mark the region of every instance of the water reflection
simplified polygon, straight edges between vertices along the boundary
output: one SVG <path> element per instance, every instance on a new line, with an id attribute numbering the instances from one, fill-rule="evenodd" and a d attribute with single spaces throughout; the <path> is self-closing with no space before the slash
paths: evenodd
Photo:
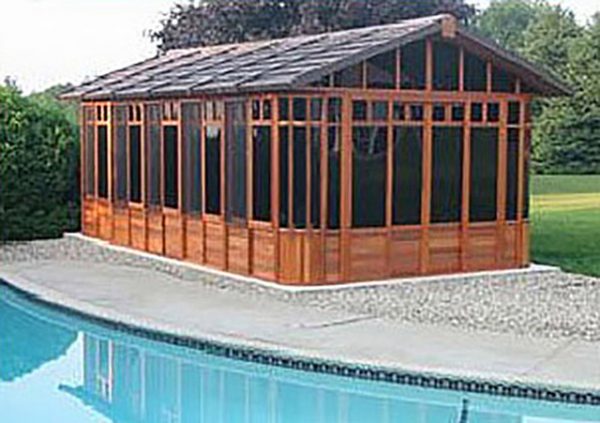
<path id="1" fill-rule="evenodd" d="M 600 421 L 600 409 L 579 407 L 415 388 L 389 384 L 380 384 L 312 373 L 307 373 L 230 360 L 114 332 L 79 319 L 75 319 L 50 309 L 32 305 L 17 297 L 0 295 L 0 367 L 8 382 L 25 373 L 31 373 L 19 389 L 32 389 L 37 378 L 48 378 L 52 387 L 45 405 L 62 401 L 83 416 L 74 421 L 134 423 L 150 422 L 171 423 L 368 423 L 373 422 L 444 423 L 556 423 Z M 58 358 L 71 344 L 69 353 L 55 362 L 70 361 L 69 365 L 54 369 L 48 374 L 33 371 L 44 363 Z M 4 415 L 3 392 L 0 383 L 0 421 Z M 20 345 L 7 354 L 4 345 Z M 69 408 L 60 419 L 66 422 L 65 416 L 74 412 Z M 8 393 L 18 384 L 8 384 Z M 20 409 L 11 414 L 19 417 Z M 80 368 L 77 372 L 64 369 Z"/>
<path id="2" fill-rule="evenodd" d="M 76 340 L 77 332 L 63 328 L 30 314 L 25 313 L 16 306 L 0 300 L 0 382 L 11 382 L 36 370 L 41 366 L 64 355 L 67 350 Z"/>

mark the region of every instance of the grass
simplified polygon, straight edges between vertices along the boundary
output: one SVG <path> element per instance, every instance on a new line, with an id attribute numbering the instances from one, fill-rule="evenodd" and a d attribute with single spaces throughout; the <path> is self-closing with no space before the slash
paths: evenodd
<path id="1" fill-rule="evenodd" d="M 532 181 L 532 206 L 531 210 L 532 228 L 532 255 L 535 262 L 559 266 L 566 271 L 585 274 L 600 277 L 600 175 L 582 176 L 558 176 L 535 176 Z"/>

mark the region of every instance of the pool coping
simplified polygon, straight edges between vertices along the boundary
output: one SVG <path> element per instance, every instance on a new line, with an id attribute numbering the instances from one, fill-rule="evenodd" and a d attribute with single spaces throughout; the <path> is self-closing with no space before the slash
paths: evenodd
<path id="1" fill-rule="evenodd" d="M 337 360 L 323 355 L 315 354 L 295 348 L 276 346 L 255 340 L 211 334 L 198 334 L 155 319 L 134 317 L 125 313 L 78 300 L 56 290 L 45 287 L 13 275 L 10 281 L 0 276 L 0 284 L 25 297 L 30 301 L 52 307 L 111 329 L 147 339 L 202 351 L 222 357 L 297 370 L 323 373 L 352 378 L 427 388 L 441 389 L 499 396 L 521 398 L 584 405 L 600 406 L 600 387 L 593 389 L 558 384 L 542 383 L 532 380 L 530 384 L 524 377 L 518 380 L 501 375 L 462 375 L 458 372 L 413 368 L 399 364 L 395 366 L 383 365 L 367 361 L 349 360 Z"/>

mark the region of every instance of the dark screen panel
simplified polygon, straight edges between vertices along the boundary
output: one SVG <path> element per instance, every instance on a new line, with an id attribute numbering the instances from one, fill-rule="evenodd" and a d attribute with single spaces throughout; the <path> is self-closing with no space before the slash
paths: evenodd
<path id="1" fill-rule="evenodd" d="M 174 208 L 179 208 L 179 183 L 178 176 L 179 168 L 178 151 L 179 147 L 178 142 L 178 127 L 173 125 L 163 126 L 163 162 L 164 184 L 164 190 L 163 195 L 165 207 Z"/>
<path id="2" fill-rule="evenodd" d="M 334 86 L 336 87 L 357 88 L 361 88 L 363 85 L 363 68 L 362 63 L 356 64 L 358 65 L 351 66 L 340 71 L 334 73 Z"/>
<path id="3" fill-rule="evenodd" d="M 114 146 L 114 153 L 115 173 L 114 177 L 115 187 L 115 198 L 117 202 L 127 202 L 128 196 L 127 151 L 127 137 L 128 133 L 127 128 L 127 107 L 123 106 L 118 106 L 114 108 L 115 115 Z"/>
<path id="4" fill-rule="evenodd" d="M 377 127 L 365 126 L 353 128 L 353 192 L 352 196 L 353 202 L 353 209 L 352 213 L 353 227 L 378 227 L 385 226 L 386 208 L 387 155 L 387 127 Z"/>
<path id="5" fill-rule="evenodd" d="M 279 164 L 280 184 L 279 193 L 280 205 L 279 203 L 280 214 L 279 218 L 281 227 L 288 227 L 290 222 L 289 215 L 289 127 L 280 127 L 279 134 Z"/>
<path id="6" fill-rule="evenodd" d="M 247 171 L 246 146 L 247 142 L 246 135 L 246 105 L 244 101 L 226 102 L 226 184 L 227 188 L 226 203 L 226 217 L 228 222 L 236 222 L 245 224 L 247 217 L 247 199 L 246 195 L 247 188 L 246 177 Z"/>
<path id="7" fill-rule="evenodd" d="M 129 126 L 129 189 L 130 187 L 129 196 L 129 201 L 136 203 L 140 203 L 142 200 L 141 185 L 141 126 L 137 125 Z"/>
<path id="8" fill-rule="evenodd" d="M 253 128 L 253 191 L 253 219 L 261 221 L 271 221 L 271 126 L 257 126 Z"/>
<path id="9" fill-rule="evenodd" d="M 472 128 L 471 135 L 471 158 L 470 165 L 471 169 L 470 182 L 470 222 L 476 222 L 495 221 L 497 216 L 497 179 L 498 145 L 498 128 Z"/>
<path id="10" fill-rule="evenodd" d="M 202 189 L 201 178 L 202 172 L 201 147 L 201 138 L 200 103 L 194 103 L 186 102 L 181 105 L 182 111 L 183 138 L 182 142 L 183 154 L 183 209 L 186 213 L 197 214 L 201 213 L 202 207 Z"/>
<path id="11" fill-rule="evenodd" d="M 307 138 L 307 129 L 303 127 L 295 127 L 293 130 L 293 215 L 293 223 L 296 228 L 306 228 L 307 198 Z"/>
<path id="12" fill-rule="evenodd" d="M 435 90 L 450 91 L 457 91 L 459 87 L 459 73 L 460 53 L 459 48 L 451 44 L 443 42 L 433 42 L 433 85 Z"/>
<path id="13" fill-rule="evenodd" d="M 464 59 L 464 87 L 465 91 L 476 91 L 483 92 L 487 91 L 487 65 L 486 61 L 471 53 L 465 52 Z"/>
<path id="14" fill-rule="evenodd" d="M 394 89 L 396 85 L 396 72 L 397 66 L 396 55 L 396 51 L 394 50 L 379 55 L 367 60 L 367 88 L 378 89 Z"/>
<path id="15" fill-rule="evenodd" d="M 221 141 L 222 143 L 221 129 L 217 126 L 207 126 L 205 129 L 205 170 L 206 198 L 205 196 L 206 212 L 210 214 L 221 214 Z"/>
<path id="16" fill-rule="evenodd" d="M 161 150 L 160 107 L 154 104 L 147 106 L 147 113 L 146 121 L 148 122 L 147 129 L 147 144 L 146 153 L 148 157 L 146 162 L 147 164 L 147 170 L 146 187 L 148 195 L 148 201 L 150 205 L 157 206 L 161 205 L 161 194 L 162 190 L 161 185 Z"/>
<path id="17" fill-rule="evenodd" d="M 398 225 L 416 225 L 421 223 L 422 166 L 422 151 L 423 127 L 394 127 L 393 198 L 393 224 Z"/>
<path id="18" fill-rule="evenodd" d="M 340 229 L 340 205 L 341 197 L 340 174 L 340 159 L 341 129 L 338 127 L 330 127 L 328 130 L 328 177 L 327 196 L 328 200 L 327 207 L 328 211 L 327 222 L 330 229 Z"/>
<path id="19" fill-rule="evenodd" d="M 88 122 L 85 126 L 85 176 L 85 194 L 95 196 L 96 192 L 95 170 L 96 166 L 95 159 L 96 155 L 95 150 L 95 128 L 93 124 Z"/>
<path id="20" fill-rule="evenodd" d="M 526 129 L 525 132 L 524 149 L 523 153 L 524 157 L 523 192 L 523 202 L 522 219 L 529 219 L 530 207 L 530 167 L 531 145 L 531 140 L 532 134 L 530 129 Z"/>
<path id="21" fill-rule="evenodd" d="M 321 153 L 321 128 L 317 126 L 310 127 L 310 142 L 311 156 L 310 165 L 311 169 L 310 173 L 311 189 L 311 224 L 313 228 L 320 228 L 320 223 L 321 215 L 320 211 L 321 207 Z"/>
<path id="22" fill-rule="evenodd" d="M 462 153 L 463 129 L 454 127 L 433 127 L 433 142 L 431 210 L 431 223 L 457 222 L 461 221 L 462 199 L 462 164 L 463 160 Z"/>
<path id="23" fill-rule="evenodd" d="M 520 130 L 515 128 L 511 128 L 508 130 L 507 151 L 507 178 L 506 201 L 506 219 L 509 221 L 517 221 L 518 199 L 518 173 L 519 151 L 519 144 Z"/>
<path id="24" fill-rule="evenodd" d="M 492 74 L 492 90 L 495 92 L 499 92 L 514 93 L 516 90 L 516 79 L 513 75 L 506 71 L 494 66 Z"/>
<path id="25" fill-rule="evenodd" d="M 98 185 L 97 189 L 98 193 L 98 197 L 106 199 L 108 196 L 108 129 L 106 125 L 97 126 L 97 143 L 98 165 Z"/>
<path id="26" fill-rule="evenodd" d="M 419 41 L 407 45 L 401 48 L 401 89 L 425 89 L 426 81 L 426 45 L 425 41 Z"/>

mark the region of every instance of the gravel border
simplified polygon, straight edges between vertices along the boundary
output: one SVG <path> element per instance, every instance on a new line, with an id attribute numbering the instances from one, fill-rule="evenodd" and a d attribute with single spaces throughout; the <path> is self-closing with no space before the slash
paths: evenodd
<path id="1" fill-rule="evenodd" d="M 564 338 L 595 342 L 600 342 L 600 279 L 548 269 L 537 272 L 503 272 L 496 274 L 482 274 L 443 278 L 408 279 L 399 283 L 349 286 L 339 289 L 293 291 L 258 283 L 242 283 L 238 278 L 217 272 L 204 271 L 185 264 L 107 245 L 79 237 L 69 236 L 61 239 L 0 245 L 0 263 L 31 262 L 57 259 L 99 262 L 149 269 L 167 274 L 182 280 L 200 283 L 207 288 L 237 293 L 254 297 L 267 297 L 274 300 L 327 310 L 332 310 L 372 316 L 396 322 L 451 326 L 462 330 L 495 332 L 556 339 Z"/>

